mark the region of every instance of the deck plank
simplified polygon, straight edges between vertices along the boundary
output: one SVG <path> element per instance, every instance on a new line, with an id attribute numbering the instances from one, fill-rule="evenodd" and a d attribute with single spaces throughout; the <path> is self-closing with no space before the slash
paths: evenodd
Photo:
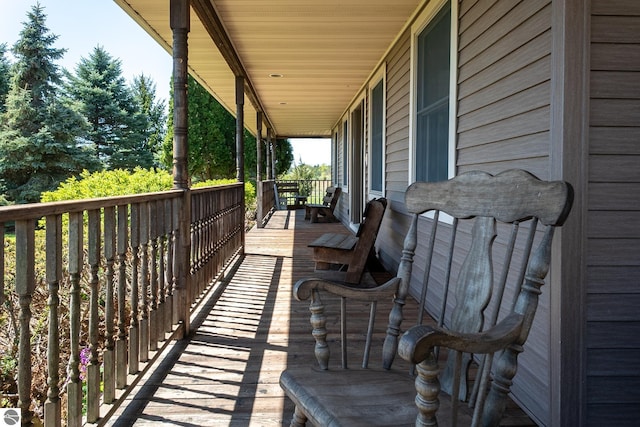
<path id="1" fill-rule="evenodd" d="M 307 245 L 323 233 L 350 233 L 339 223 L 310 223 L 304 220 L 304 210 L 276 211 L 265 228 L 251 230 L 246 236 L 246 257 L 232 277 L 217 301 L 212 298 L 203 303 L 203 315 L 191 324 L 198 326 L 191 339 L 172 343 L 158 363 L 160 367 L 147 375 L 129 396 L 127 401 L 106 424 L 112 426 L 176 425 L 181 426 L 288 426 L 293 412 L 293 405 L 284 395 L 278 384 L 280 373 L 290 364 L 314 364 L 313 350 L 314 340 L 310 332 L 308 302 L 297 302 L 291 296 L 292 285 L 299 279 L 313 274 L 314 264 L 311 249 Z M 349 305 L 349 324 L 353 329 L 366 324 L 369 309 L 363 305 Z M 327 309 L 329 331 L 339 331 L 338 301 Z M 504 425 L 534 425 L 517 407 Z M 383 339 L 389 305 L 378 307 L 384 315 L 377 319 L 375 339 Z M 335 357 L 340 352 L 335 334 L 328 339 Z M 354 333 L 349 338 L 351 344 L 362 340 L 362 336 Z"/>

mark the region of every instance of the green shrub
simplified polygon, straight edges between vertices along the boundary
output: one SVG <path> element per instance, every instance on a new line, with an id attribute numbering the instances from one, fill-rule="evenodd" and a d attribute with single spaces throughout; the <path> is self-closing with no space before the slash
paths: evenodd
<path id="1" fill-rule="evenodd" d="M 153 170 L 137 168 L 132 172 L 120 169 L 94 172 L 83 171 L 78 178 L 72 177 L 61 183 L 55 191 L 42 193 L 41 201 L 45 202 L 86 199 L 127 195 L 171 190 L 173 182 L 172 176 L 167 172 L 162 170 Z"/>
<path id="2" fill-rule="evenodd" d="M 48 202 L 97 198 L 166 191 L 171 189 L 173 185 L 173 178 L 167 171 L 137 168 L 132 172 L 120 169 L 90 173 L 86 170 L 81 173 L 79 177 L 72 177 L 61 183 L 55 191 L 41 193 L 41 202 Z M 245 182 L 245 208 L 248 212 L 255 211 L 256 201 L 256 193 L 255 186 L 250 182 Z M 236 183 L 235 179 L 219 179 L 199 182 L 191 186 L 194 188 L 229 184 Z"/>

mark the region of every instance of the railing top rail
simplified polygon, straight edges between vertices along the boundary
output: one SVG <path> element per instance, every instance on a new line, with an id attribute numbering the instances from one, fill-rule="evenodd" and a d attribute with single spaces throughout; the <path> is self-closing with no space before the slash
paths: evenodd
<path id="1" fill-rule="evenodd" d="M 176 198 L 181 196 L 185 190 L 171 190 L 167 191 L 110 197 L 52 202 L 26 204 L 0 207 L 0 222 L 4 222 L 16 220 L 38 219 L 47 215 L 52 215 L 89 210 L 135 203 Z"/>
<path id="2" fill-rule="evenodd" d="M 194 194 L 212 191 L 223 191 L 227 189 L 238 187 L 242 188 L 244 184 L 244 182 L 238 182 L 236 183 L 224 184 L 212 186 L 193 188 L 191 190 L 192 194 Z"/>

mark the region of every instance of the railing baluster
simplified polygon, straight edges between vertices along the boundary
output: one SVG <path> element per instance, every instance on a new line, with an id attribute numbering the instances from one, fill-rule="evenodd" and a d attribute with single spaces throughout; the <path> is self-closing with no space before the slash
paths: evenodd
<path id="1" fill-rule="evenodd" d="M 99 209 L 93 209 L 88 211 L 88 261 L 90 268 L 90 281 L 89 318 L 89 332 L 90 354 L 89 363 L 87 367 L 87 410 L 86 414 L 88 422 L 92 423 L 96 421 L 99 417 L 100 385 L 100 369 L 98 355 L 98 349 L 99 335 L 98 331 L 99 321 L 98 305 L 99 289 L 99 281 L 98 272 L 100 261 L 101 235 L 100 237 L 100 215 L 101 213 Z"/>
<path id="2" fill-rule="evenodd" d="M 148 253 L 149 231 L 149 214 L 148 203 L 140 203 L 140 227 L 139 231 L 140 235 L 140 260 L 141 264 L 140 273 L 141 288 L 140 293 L 140 350 L 139 360 L 142 362 L 147 362 L 149 358 L 149 307 L 148 303 L 149 281 L 149 260 Z"/>
<path id="3" fill-rule="evenodd" d="M 82 389 L 80 377 L 80 335 L 81 331 L 80 320 L 80 277 L 83 265 L 83 212 L 71 212 L 69 216 L 69 256 L 70 296 L 70 321 L 70 356 L 68 370 L 69 380 L 67 386 L 67 392 L 68 398 L 67 407 L 68 427 L 80 427 L 82 423 Z"/>
<path id="4" fill-rule="evenodd" d="M 31 402 L 31 376 L 32 371 L 30 326 L 31 316 L 31 306 L 32 296 L 35 289 L 35 251 L 34 220 L 21 220 L 15 222 L 16 246 L 16 265 L 15 288 L 19 298 L 19 305 L 20 309 L 19 320 L 20 333 L 18 361 L 18 386 L 19 404 L 23 425 L 31 425 L 33 413 L 30 408 Z"/>
<path id="5" fill-rule="evenodd" d="M 181 199 L 173 199 L 171 213 L 172 211 L 171 224 L 171 274 L 169 278 L 171 285 L 172 315 L 172 325 L 178 324 L 180 312 L 179 301 L 177 286 L 177 276 L 178 270 L 177 266 L 179 261 L 177 248 L 178 240 L 179 211 L 181 204 Z"/>
<path id="6" fill-rule="evenodd" d="M 116 372 L 116 388 L 121 389 L 125 389 L 127 382 L 128 365 L 127 356 L 126 311 L 125 312 L 126 299 L 126 286 L 127 282 L 126 269 L 126 257 L 128 246 L 128 205 L 121 205 L 117 207 L 117 246 L 118 268 L 118 288 L 117 292 L 118 310 L 118 319 L 117 326 L 118 330 L 116 344 L 116 362 L 115 366 Z"/>
<path id="7" fill-rule="evenodd" d="M 172 226 L 172 217 L 173 219 L 172 208 L 173 204 L 172 200 L 164 200 L 164 220 L 163 241 L 165 244 L 165 266 L 164 281 L 166 288 L 164 292 L 165 297 L 164 312 L 164 332 L 168 333 L 172 331 L 173 311 L 173 302 L 172 293 L 173 285 L 172 281 L 173 275 L 173 251 Z"/>
<path id="8" fill-rule="evenodd" d="M 151 245 L 150 268 L 150 296 L 151 300 L 149 318 L 150 331 L 149 338 L 149 349 L 153 351 L 157 350 L 158 336 L 158 264 L 157 260 L 158 254 L 158 244 L 157 221 L 158 219 L 156 202 L 151 202 L 148 204 L 149 212 L 149 233 Z"/>
<path id="9" fill-rule="evenodd" d="M 131 220 L 130 225 L 131 243 L 132 259 L 131 290 L 130 299 L 131 309 L 129 331 L 129 350 L 128 354 L 129 374 L 136 374 L 139 370 L 139 347 L 140 343 L 139 332 L 139 249 L 140 223 L 140 204 L 131 204 Z"/>
<path id="10" fill-rule="evenodd" d="M 116 245 L 115 214 L 115 207 L 105 207 L 103 212 L 104 220 L 104 253 L 106 264 L 105 315 L 105 347 L 103 356 L 104 372 L 104 386 L 103 399 L 105 403 L 112 403 L 115 399 L 115 379 L 114 336 L 114 321 L 115 317 L 114 308 L 114 262 Z"/>
<path id="11" fill-rule="evenodd" d="M 49 310 L 48 317 L 49 324 L 48 337 L 47 360 L 48 375 L 47 382 L 48 387 L 47 398 L 44 407 L 45 426 L 61 427 L 61 405 L 59 384 L 60 348 L 60 340 L 58 310 L 60 304 L 59 293 L 59 287 L 62 276 L 62 226 L 61 215 L 48 215 L 46 219 L 46 279 L 49 291 L 48 306 Z"/>
<path id="12" fill-rule="evenodd" d="M 166 299 L 165 274 L 165 253 L 166 243 L 164 229 L 164 200 L 160 200 L 156 202 L 156 229 L 158 252 L 157 256 L 158 268 L 157 276 L 158 298 L 156 333 L 156 338 L 159 343 L 165 340 L 165 303 Z"/>

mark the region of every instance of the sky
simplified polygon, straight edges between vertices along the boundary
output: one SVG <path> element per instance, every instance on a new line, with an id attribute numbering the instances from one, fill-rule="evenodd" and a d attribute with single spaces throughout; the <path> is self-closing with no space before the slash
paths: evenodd
<path id="1" fill-rule="evenodd" d="M 38 0 L 47 16 L 46 23 L 50 33 L 59 36 L 53 47 L 68 49 L 63 58 L 57 62 L 59 66 L 73 72 L 81 58 L 87 58 L 96 46 L 100 45 L 114 58 L 120 60 L 123 75 L 128 82 L 132 82 L 134 77 L 143 73 L 156 83 L 156 97 L 168 100 L 172 67 L 172 56 L 154 40 L 112 0 Z M 9 59 L 13 61 L 10 50 L 18 38 L 31 7 L 36 4 L 36 0 L 0 0 L 0 44 L 6 43 Z M 291 139 L 296 164 L 300 159 L 308 165 L 330 164 L 330 140 Z"/>

